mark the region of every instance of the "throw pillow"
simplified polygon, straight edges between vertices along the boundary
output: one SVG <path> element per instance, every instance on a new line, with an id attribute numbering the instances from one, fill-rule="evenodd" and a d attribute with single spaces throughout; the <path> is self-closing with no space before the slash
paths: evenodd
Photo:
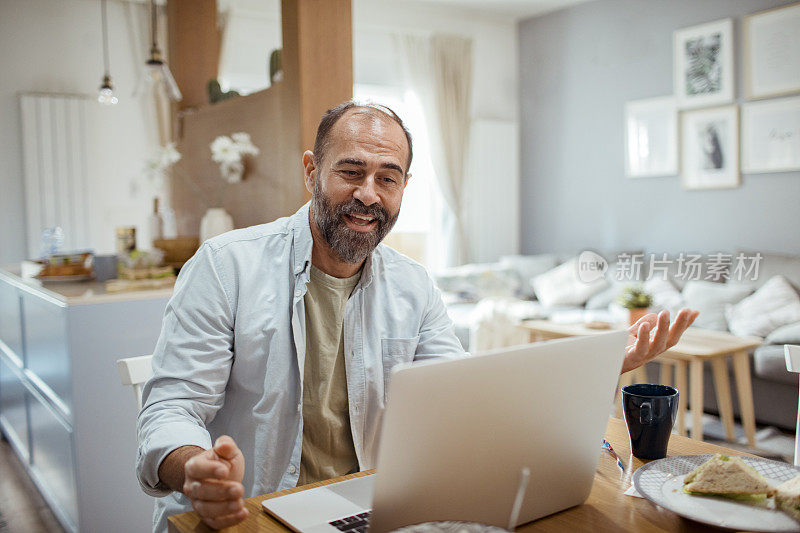
<path id="1" fill-rule="evenodd" d="M 725 306 L 739 302 L 751 292 L 751 288 L 744 286 L 738 286 L 707 281 L 689 280 L 681 293 L 686 306 L 701 312 L 693 325 L 702 328 L 724 331 L 728 329 L 725 314 Z"/>
<path id="2" fill-rule="evenodd" d="M 737 304 L 726 306 L 726 316 L 731 332 L 737 335 L 752 335 L 765 337 L 778 328 L 792 323 L 800 321 L 800 298 L 785 277 L 778 275 L 772 277 L 754 293 Z"/>
<path id="3" fill-rule="evenodd" d="M 800 345 L 800 322 L 796 322 L 791 324 L 780 327 L 775 330 L 766 337 L 765 342 L 769 344 L 791 344 Z"/>
<path id="4" fill-rule="evenodd" d="M 531 279 L 552 269 L 558 265 L 556 254 L 539 254 L 537 255 L 518 255 L 504 256 L 500 258 L 500 265 L 510 269 L 517 273 L 520 280 L 520 296 L 523 298 L 533 299 L 535 296 L 535 292 L 531 283 Z"/>
<path id="5" fill-rule="evenodd" d="M 519 282 L 516 275 L 510 268 L 504 267 L 497 263 L 485 263 L 483 264 L 470 264 L 449 268 L 437 273 L 435 277 L 435 282 L 441 291 L 458 294 L 463 299 L 479 300 L 484 297 L 492 296 L 503 297 L 512 297 L 518 292 Z"/>
<path id="6" fill-rule="evenodd" d="M 660 277 L 652 277 L 643 284 L 644 289 L 652 295 L 653 301 L 651 308 L 655 313 L 665 309 L 670 312 L 671 317 L 674 317 L 681 308 L 685 306 L 684 300 L 681 294 L 675 286 L 669 281 Z"/>
<path id="7" fill-rule="evenodd" d="M 531 283 L 539 300 L 544 306 L 569 305 L 582 305 L 593 295 L 608 287 L 609 282 L 602 278 L 589 283 L 581 281 L 578 276 L 577 256 L 553 269 L 532 279 Z"/>
<path id="8" fill-rule="evenodd" d="M 612 278 L 609 283 L 608 287 L 590 297 L 586 302 L 585 307 L 588 310 L 595 310 L 608 309 L 610 304 L 614 302 L 624 288 L 626 283 L 619 282 Z"/>

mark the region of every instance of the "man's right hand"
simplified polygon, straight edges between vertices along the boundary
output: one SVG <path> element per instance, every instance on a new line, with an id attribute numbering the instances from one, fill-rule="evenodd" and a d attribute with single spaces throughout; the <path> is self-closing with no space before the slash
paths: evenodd
<path id="1" fill-rule="evenodd" d="M 194 509 L 208 526 L 218 529 L 234 525 L 244 520 L 248 515 L 243 499 L 244 489 L 242 483 L 245 464 L 243 455 L 231 437 L 221 435 L 212 448 L 191 457 L 184 465 L 184 482 L 181 490 L 190 500 Z"/>

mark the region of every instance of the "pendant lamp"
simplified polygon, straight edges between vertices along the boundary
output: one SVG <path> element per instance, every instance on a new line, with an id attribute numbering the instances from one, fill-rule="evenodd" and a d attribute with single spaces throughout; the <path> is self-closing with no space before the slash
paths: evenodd
<path id="1" fill-rule="evenodd" d="M 164 59 L 157 41 L 157 12 L 155 0 L 150 0 L 151 30 L 151 45 L 149 58 L 146 63 L 147 67 L 147 76 L 154 84 L 162 84 L 169 98 L 174 101 L 181 101 L 182 95 Z"/>
<path id="2" fill-rule="evenodd" d="M 103 48 L 104 74 L 101 85 L 98 92 L 98 103 L 105 105 L 113 105 L 118 103 L 118 99 L 114 94 L 114 86 L 109 71 L 108 31 L 107 22 L 106 0 L 101 0 L 101 14 L 102 26 Z"/>

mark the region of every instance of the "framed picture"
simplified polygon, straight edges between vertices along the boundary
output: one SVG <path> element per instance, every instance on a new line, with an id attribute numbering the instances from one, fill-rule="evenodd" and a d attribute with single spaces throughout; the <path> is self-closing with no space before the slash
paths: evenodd
<path id="1" fill-rule="evenodd" d="M 796 97 L 744 104 L 742 108 L 742 173 L 784 172 L 800 170 L 800 96 Z"/>
<path id="2" fill-rule="evenodd" d="M 800 2 L 789 6 L 777 8 L 747 16 L 744 20 L 745 48 L 745 84 L 748 99 L 753 99 L 786 94 L 800 91 Z"/>
<path id="3" fill-rule="evenodd" d="M 734 93 L 733 27 L 732 18 L 674 31 L 674 92 L 680 109 L 733 103 Z"/>
<path id="4" fill-rule="evenodd" d="M 669 176 L 678 175 L 677 107 L 674 96 L 663 97 L 631 101 L 625 105 L 625 127 L 626 131 L 625 162 L 626 176 L 631 178 Z"/>
<path id="5" fill-rule="evenodd" d="M 738 110 L 735 105 L 716 108 L 682 112 L 681 127 L 681 139 L 682 151 L 681 158 L 682 182 L 685 189 L 705 189 L 738 187 L 740 183 L 739 165 Z"/>

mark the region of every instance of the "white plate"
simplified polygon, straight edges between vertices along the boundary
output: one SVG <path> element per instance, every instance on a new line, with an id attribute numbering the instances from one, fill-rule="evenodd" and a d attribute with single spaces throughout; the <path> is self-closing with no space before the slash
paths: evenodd
<path id="1" fill-rule="evenodd" d="M 800 532 L 800 525 L 787 515 L 775 508 L 774 498 L 769 498 L 764 502 L 752 503 L 713 497 L 692 496 L 683 492 L 683 479 L 698 466 L 712 457 L 712 455 L 687 455 L 656 460 L 642 466 L 633 475 L 633 482 L 636 489 L 640 494 L 654 503 L 682 516 L 702 523 L 725 528 L 763 532 Z M 740 457 L 748 464 L 754 468 L 775 486 L 800 474 L 800 470 L 789 464 L 760 458 Z"/>

